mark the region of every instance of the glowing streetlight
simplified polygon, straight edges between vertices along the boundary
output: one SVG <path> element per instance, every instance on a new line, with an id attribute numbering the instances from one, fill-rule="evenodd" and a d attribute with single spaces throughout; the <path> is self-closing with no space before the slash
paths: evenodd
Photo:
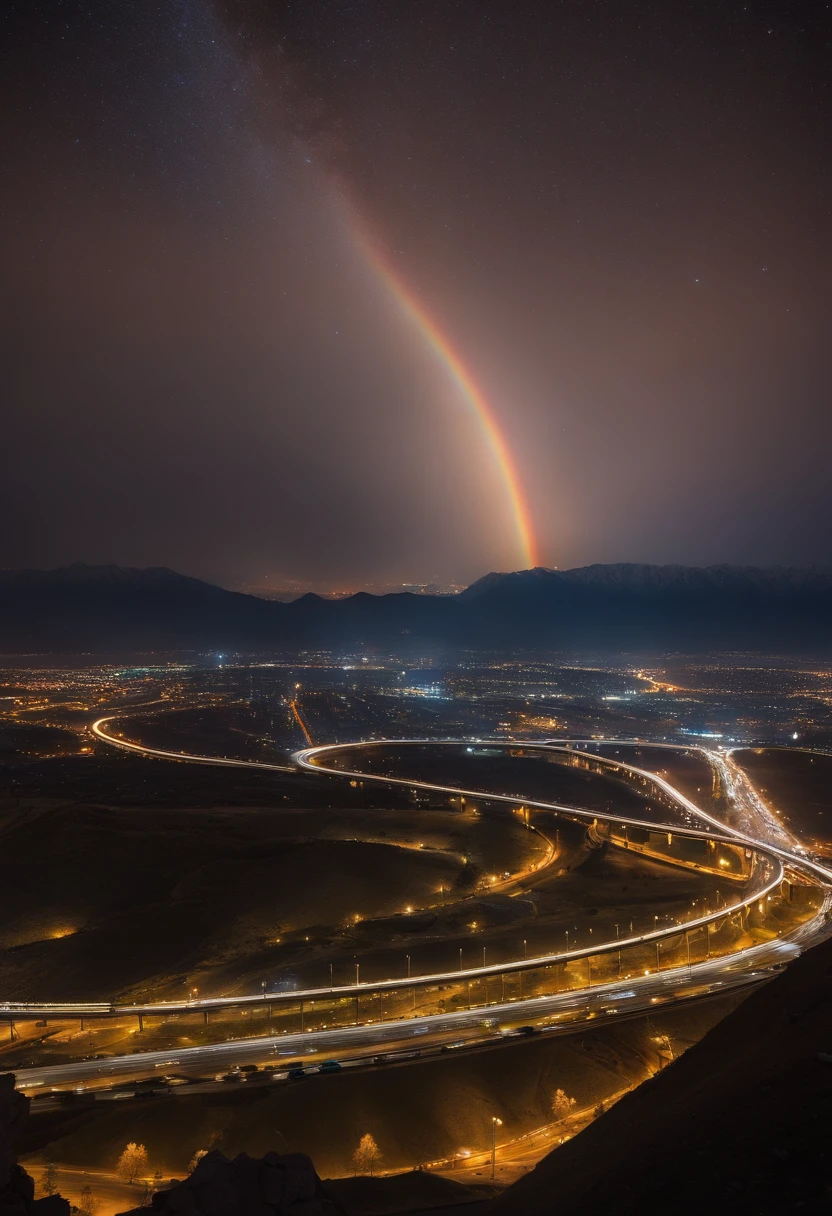
<path id="1" fill-rule="evenodd" d="M 497 1128 L 502 1125 L 502 1120 L 494 1116 L 492 1118 L 492 1133 L 491 1156 L 491 1175 L 492 1181 L 495 1177 L 496 1156 L 497 1138 Z"/>

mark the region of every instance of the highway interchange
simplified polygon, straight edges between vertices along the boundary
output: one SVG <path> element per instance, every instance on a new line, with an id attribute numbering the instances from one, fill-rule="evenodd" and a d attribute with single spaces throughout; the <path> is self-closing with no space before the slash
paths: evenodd
<path id="1" fill-rule="evenodd" d="M 170 1074 L 199 1078 L 256 1061 L 270 1066 L 273 1075 L 284 1076 L 287 1056 L 314 1065 L 314 1059 L 338 1058 L 347 1066 L 398 1059 L 497 1042 L 511 1037 L 525 1023 L 550 1033 L 567 1032 L 592 1018 L 624 1018 L 669 1002 L 719 995 L 765 979 L 805 948 L 826 936 L 832 897 L 832 873 L 787 834 L 727 752 L 697 748 L 717 769 L 741 828 L 729 826 L 697 806 L 662 776 L 612 758 L 596 757 L 600 763 L 654 785 L 675 803 L 686 824 L 665 824 L 669 832 L 744 845 L 770 860 L 764 882 L 713 914 L 602 945 L 485 967 L 327 989 L 124 1006 L 102 1001 L 66 1005 L 0 1001 L 0 1018 L 165 1016 L 177 1011 L 208 1011 L 230 1006 L 247 1006 L 351 996 L 468 981 L 560 964 L 681 936 L 739 911 L 779 887 L 786 867 L 807 876 L 824 891 L 820 908 L 807 921 L 780 937 L 719 956 L 688 963 L 602 983 L 586 986 L 522 999 L 502 1000 L 464 1009 L 379 1020 L 321 1030 L 233 1039 L 216 1044 L 17 1069 L 18 1083 L 30 1091 L 93 1087 L 103 1096 L 114 1096 L 113 1083 Z M 396 740 L 307 748 L 292 757 L 299 768 L 349 779 L 360 779 L 524 805 L 591 821 L 599 817 L 593 812 L 486 790 L 471 790 L 367 772 L 361 765 L 361 752 L 369 747 L 424 745 L 458 747 L 470 741 Z M 254 761 L 189 755 L 146 747 L 112 734 L 107 717 L 92 724 L 94 736 L 107 744 L 172 760 L 263 769 L 286 768 Z M 614 816 L 610 822 L 656 828 L 659 824 Z M 348 768 L 331 765 L 335 752 L 356 758 Z M 598 748 L 598 740 L 571 740 L 568 748 Z M 605 747 L 616 741 L 632 747 L 634 740 L 604 741 Z"/>

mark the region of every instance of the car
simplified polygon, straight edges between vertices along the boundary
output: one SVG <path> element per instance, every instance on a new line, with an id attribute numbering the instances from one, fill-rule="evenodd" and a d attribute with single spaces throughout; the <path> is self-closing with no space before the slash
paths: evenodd
<path id="1" fill-rule="evenodd" d="M 517 1028 L 515 1032 L 518 1035 L 528 1037 L 541 1033 L 537 1027 L 526 1025 Z"/>
<path id="2" fill-rule="evenodd" d="M 251 1074 L 255 1073 L 259 1071 L 258 1066 L 253 1064 L 247 1064 L 239 1066 L 239 1072 Z"/>
<path id="3" fill-rule="evenodd" d="M 291 1071 L 300 1069 L 302 1071 L 305 1067 L 305 1061 L 293 1061 L 281 1066 L 281 1070 L 284 1069 Z"/>
<path id="4" fill-rule="evenodd" d="M 231 1072 L 222 1076 L 222 1081 L 226 1083 L 240 1082 L 244 1079 L 243 1075 L 237 1072 Z"/>
<path id="5" fill-rule="evenodd" d="M 319 1068 L 319 1072 L 324 1073 L 333 1073 L 341 1070 L 342 1066 L 338 1061 L 331 1059 L 322 1062 Z"/>
<path id="6" fill-rule="evenodd" d="M 378 1064 L 385 1064 L 389 1062 L 390 1057 L 384 1054 L 379 1054 L 373 1057 L 373 1063 Z"/>
<path id="7" fill-rule="evenodd" d="M 306 1070 L 302 1067 L 294 1067 L 288 1073 L 288 1080 L 297 1080 L 307 1076 Z"/>

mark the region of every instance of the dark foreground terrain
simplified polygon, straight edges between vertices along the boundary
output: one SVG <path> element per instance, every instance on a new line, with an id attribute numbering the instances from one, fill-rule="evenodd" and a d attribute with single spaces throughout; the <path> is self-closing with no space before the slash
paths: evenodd
<path id="1" fill-rule="evenodd" d="M 832 1208 L 832 1150 L 829 1139 L 829 1114 L 832 1097 L 832 942 L 826 942 L 802 957 L 778 978 L 756 992 L 671 1066 L 627 1096 L 573 1140 L 555 1151 L 488 1208 L 489 1216 L 587 1216 L 592 1213 L 734 1213 L 738 1216 L 788 1212 L 829 1212 Z"/>

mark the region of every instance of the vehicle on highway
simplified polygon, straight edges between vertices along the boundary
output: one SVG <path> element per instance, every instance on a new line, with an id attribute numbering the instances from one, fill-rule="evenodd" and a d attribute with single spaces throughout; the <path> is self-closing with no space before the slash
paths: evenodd
<path id="1" fill-rule="evenodd" d="M 304 1067 L 296 1067 L 289 1070 L 288 1075 L 288 1080 L 298 1080 L 308 1075 Z"/>
<path id="2" fill-rule="evenodd" d="M 322 1062 L 319 1068 L 319 1073 L 333 1073 L 341 1070 L 342 1066 L 338 1061 L 331 1059 Z"/>

